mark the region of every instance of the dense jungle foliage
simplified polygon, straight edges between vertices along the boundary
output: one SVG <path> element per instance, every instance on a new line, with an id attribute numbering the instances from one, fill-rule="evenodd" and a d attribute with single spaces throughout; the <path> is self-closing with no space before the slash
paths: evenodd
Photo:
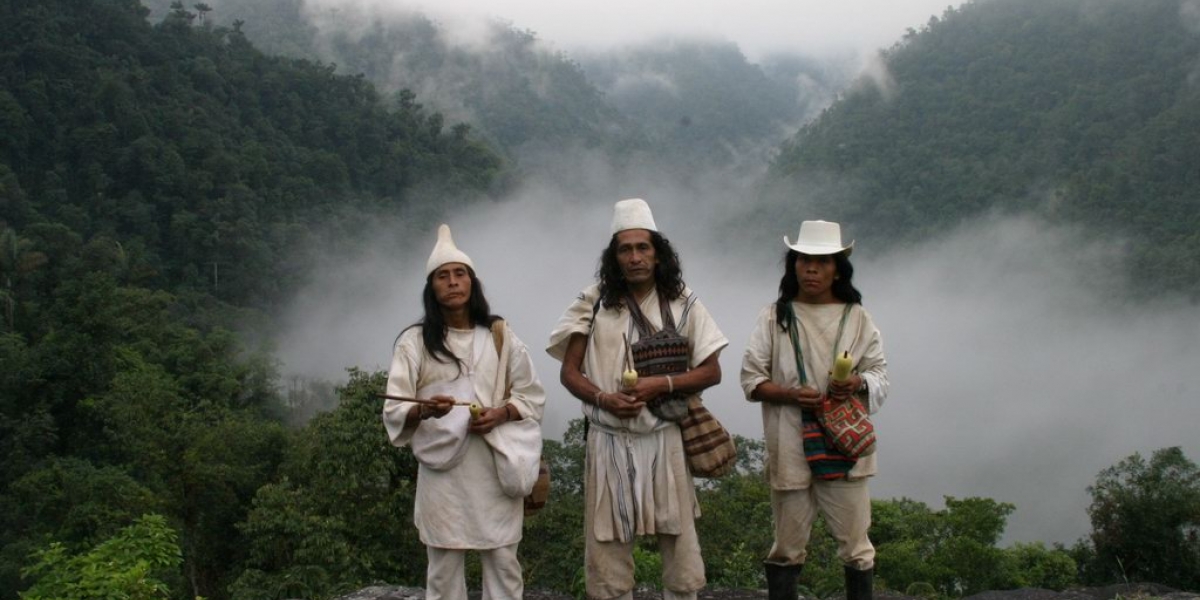
<path id="1" fill-rule="evenodd" d="M 644 144 L 643 137 L 602 96 L 573 60 L 563 54 L 541 46 L 533 33 L 503 22 L 490 22 L 474 33 L 479 37 L 466 44 L 428 16 L 405 9 L 347 3 L 340 5 L 306 4 L 300 0 L 211 0 L 212 18 L 222 23 L 242 22 L 247 37 L 265 51 L 338 65 L 339 72 L 361 74 L 385 94 L 409 89 L 418 99 L 457 119 L 471 122 L 480 135 L 494 143 L 500 152 L 561 152 L 563 147 L 600 147 L 610 153 Z M 158 14 L 167 13 L 169 0 L 150 0 L 146 3 Z"/>
<path id="2" fill-rule="evenodd" d="M 431 202 L 473 202 L 504 183 L 507 148 L 487 146 L 471 130 L 419 105 L 403 85 L 383 92 L 372 80 L 301 53 L 315 39 L 281 28 L 298 52 L 287 58 L 265 54 L 242 32 L 250 23 L 215 24 L 208 4 L 170 7 L 159 20 L 134 0 L 0 0 L 0 367 L 0 598 L 158 597 L 227 599 L 326 598 L 375 581 L 421 586 L 424 554 L 410 524 L 415 467 L 412 455 L 388 446 L 372 394 L 383 389 L 384 374 L 351 371 L 336 408 L 296 427 L 271 356 L 250 335 L 304 278 L 316 247 L 335 247 L 387 212 L 420 211 Z M 944 198 L 929 214 L 949 221 L 996 204 L 1032 202 L 1001 174 L 1055 174 L 1057 215 L 1124 231 L 1151 232 L 1180 270 L 1196 257 L 1195 241 L 1195 157 L 1177 147 L 1194 135 L 1195 91 L 1168 85 L 1164 71 L 1185 74 L 1191 39 L 1166 24 L 1162 2 L 1086 4 L 1099 12 L 1063 30 L 1056 52 L 1032 52 L 1043 18 L 1013 21 L 1008 10 L 973 3 L 914 34 L 888 54 L 898 86 L 891 105 L 870 93 L 849 93 L 799 137 L 775 164 L 776 173 L 829 171 L 839 148 L 885 155 L 839 165 L 841 176 L 890 175 L 874 185 L 910 191 L 909 177 L 973 192 Z M 987 589 L 1146 579 L 1190 589 L 1200 588 L 1196 527 L 1200 506 L 1200 470 L 1175 447 L 1145 459 L 1136 455 L 1100 473 L 1092 493 L 1092 535 L 1071 548 L 1026 544 L 998 547 L 1011 506 L 984 498 L 947 498 L 943 510 L 905 499 L 876 500 L 873 538 L 879 547 L 881 587 L 947 598 Z M 760 560 L 769 545 L 769 509 L 758 441 L 741 439 L 738 474 L 700 485 L 701 537 L 712 586 L 763 587 Z M 521 551 L 530 587 L 581 590 L 581 430 L 576 422 L 563 439 L 546 441 L 556 483 L 548 507 L 528 521 Z M 1001 59 L 1047 88 L 1043 115 L 1013 96 L 1001 111 L 985 97 L 935 95 L 974 45 L 1014 33 L 1014 22 L 1031 31 Z M 866 136 L 874 115 L 897 107 L 980 126 L 1006 115 L 1033 129 L 976 130 L 970 146 L 922 146 L 952 129 L 946 120 L 901 144 Z M 581 126 L 562 113 L 523 131 L 516 105 L 496 107 L 488 139 L 522 144 L 550 142 Z M 818 530 L 804 582 L 811 593 L 824 595 L 842 585 L 830 538 Z M 1108 63 L 1066 62 L 1067 47 L 1124 39 L 1100 25 L 1142 32 L 1140 44 L 1121 46 Z M 1136 64 L 1114 74 L 1142 71 L 1140 85 L 1072 87 L 1059 79 L 1117 65 L 1119 57 Z M 889 194 L 887 203 L 839 206 L 896 220 L 925 214 L 925 194 Z M 929 46 L 947 75 L 909 81 L 918 50 Z M 652 584 L 658 576 L 656 551 L 638 547 L 639 578 Z M 582 70 L 563 61 L 545 85 L 582 82 Z M 917 151 L 944 175 L 932 178 L 906 161 Z M 865 127 L 842 145 L 841 114 Z M 576 103 L 540 104 L 546 113 L 573 112 Z M 1042 63 L 1058 65 L 1054 76 L 1036 74 Z M 980 31 L 945 36 L 967 22 Z M 458 77 L 468 84 L 479 66 L 468 66 Z M 1039 138 L 1042 129 L 1057 132 L 1059 143 Z M 412 42 L 393 30 L 393 43 Z"/>
<path id="3" fill-rule="evenodd" d="M 0 217 L 0 552 L 0 597 L 14 597 L 31 551 L 57 540 L 70 552 L 101 542 L 144 513 L 164 513 L 179 533 L 187 595 L 223 598 L 246 557 L 237 524 L 245 520 L 257 490 L 274 479 L 291 437 L 279 420 L 286 411 L 271 358 L 231 330 L 252 329 L 305 277 L 317 240 L 326 248 L 351 237 L 379 214 L 412 207 L 415 196 L 464 202 L 487 191 L 502 164 L 496 154 L 470 137 L 467 125 L 446 128 L 441 115 L 425 111 L 406 94 L 387 101 L 364 78 L 341 76 L 324 64 L 264 56 L 238 30 L 205 24 L 203 4 L 194 11 L 179 7 L 153 27 L 142 4 L 122 0 L 22 2 L 0 2 Z"/>
<path id="4" fill-rule="evenodd" d="M 212 19 L 225 24 L 243 20 L 246 36 L 264 50 L 337 64 L 340 72 L 361 73 L 385 93 L 408 88 L 422 102 L 472 124 L 473 128 L 521 166 L 571 149 L 597 149 L 616 165 L 647 160 L 684 177 L 709 169 L 761 172 L 771 152 L 809 115 L 822 107 L 845 82 L 839 71 L 821 62 L 793 56 L 771 57 L 761 65 L 750 62 L 735 44 L 708 40 L 654 40 L 618 51 L 598 52 L 571 57 L 512 24 L 496 20 L 482 25 L 468 44 L 452 26 L 410 10 L 373 5 L 303 3 L 299 0 L 211 0 Z M 165 13 L 170 0 L 148 0 L 156 14 Z"/>
<path id="5" fill-rule="evenodd" d="M 834 219 L 868 224 L 880 239 L 915 240 L 985 212 L 1036 212 L 1058 222 L 1084 225 L 1094 232 L 1124 241 L 1132 251 L 1132 281 L 1149 295 L 1172 289 L 1200 298 L 1200 142 L 1200 24 L 1193 5 L 1172 0 L 1105 0 L 1085 1 L 998 0 L 970 2 L 931 21 L 884 53 L 888 75 L 850 91 L 792 139 L 771 167 L 774 184 L 786 191 L 805 181 L 817 206 Z"/>

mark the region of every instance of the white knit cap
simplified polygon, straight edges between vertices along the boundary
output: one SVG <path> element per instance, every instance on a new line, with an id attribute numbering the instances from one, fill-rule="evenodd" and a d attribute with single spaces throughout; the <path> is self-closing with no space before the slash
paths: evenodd
<path id="1" fill-rule="evenodd" d="M 651 231 L 658 231 L 651 211 L 648 205 L 643 199 L 624 199 L 615 204 L 612 225 L 612 234 L 631 229 L 645 229 Z"/>
<path id="2" fill-rule="evenodd" d="M 802 221 L 796 242 L 792 243 L 788 236 L 784 236 L 785 245 L 795 251 L 811 256 L 830 255 L 844 251 L 848 257 L 852 251 L 854 243 L 852 240 L 848 245 L 843 245 L 841 235 L 840 224 L 821 220 Z"/>
<path id="3" fill-rule="evenodd" d="M 431 274 L 442 265 L 449 263 L 462 263 L 474 270 L 474 266 L 469 256 L 457 248 L 452 238 L 450 228 L 445 224 L 441 224 L 438 229 L 437 241 L 426 265 L 426 272 L 427 276 Z"/>

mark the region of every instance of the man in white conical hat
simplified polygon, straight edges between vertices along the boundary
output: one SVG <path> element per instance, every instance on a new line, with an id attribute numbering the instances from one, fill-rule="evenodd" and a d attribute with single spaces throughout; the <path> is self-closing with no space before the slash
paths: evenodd
<path id="1" fill-rule="evenodd" d="M 609 246 L 602 254 L 598 283 L 586 288 L 570 305 L 551 334 L 548 352 L 562 363 L 560 377 L 566 387 L 578 399 L 587 423 L 585 482 L 585 543 L 586 589 L 589 599 L 631 598 L 634 581 L 633 545 L 637 536 L 656 535 L 663 559 L 663 598 L 692 598 L 707 583 L 694 521 L 699 512 L 692 477 L 688 470 L 679 425 L 651 409 L 665 398 L 688 397 L 720 382 L 719 352 L 729 343 L 704 306 L 684 283 L 677 254 L 659 229 L 645 200 L 631 198 L 615 203 Z M 633 386 L 621 382 L 629 344 L 636 344 L 643 334 L 633 321 L 635 312 L 655 330 L 662 330 L 667 314 L 687 341 L 689 370 L 678 375 L 638 376 Z"/>
<path id="2" fill-rule="evenodd" d="M 525 498 L 536 479 L 541 447 L 540 423 L 546 398 L 526 347 L 498 316 L 492 315 L 471 259 L 454 244 L 449 228 L 441 224 L 436 244 L 426 264 L 426 281 L 423 294 L 424 317 L 397 337 L 390 368 L 383 417 L 390 440 L 397 446 L 411 445 L 419 464 L 413 520 L 428 551 L 427 600 L 468 598 L 463 566 L 466 550 L 479 551 L 483 568 L 483 594 L 485 598 L 521 598 L 524 578 L 516 554 L 522 531 Z M 469 404 L 479 404 L 478 415 L 473 417 Z"/>

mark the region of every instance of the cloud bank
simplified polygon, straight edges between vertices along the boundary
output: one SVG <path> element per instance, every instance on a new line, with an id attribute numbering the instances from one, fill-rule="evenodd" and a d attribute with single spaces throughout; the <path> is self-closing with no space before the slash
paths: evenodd
<path id="1" fill-rule="evenodd" d="M 845 223 L 847 237 L 856 237 L 856 281 L 883 335 L 892 383 L 891 396 L 876 417 L 880 440 L 880 475 L 871 483 L 874 497 L 910 497 L 940 508 L 943 496 L 981 496 L 1015 504 L 1006 540 L 1071 543 L 1089 531 L 1086 490 L 1100 470 L 1133 453 L 1178 445 L 1195 461 L 1200 449 L 1192 430 L 1199 412 L 1193 390 L 1200 389 L 1199 308 L 1164 298 L 1148 302 L 1125 301 L 1121 245 L 1033 219 L 995 217 L 972 223 L 916 246 L 882 252 L 869 232 Z M 781 265 L 783 234 L 794 234 L 801 218 L 818 218 L 797 205 L 794 223 L 755 222 L 735 183 L 713 183 L 705 194 L 652 179 L 651 174 L 625 175 L 600 170 L 583 179 L 604 184 L 574 195 L 558 184 L 531 185 L 506 201 L 437 217 L 452 226 L 458 246 L 473 257 L 495 312 L 504 315 L 533 352 L 537 369 L 550 395 L 543 425 L 547 437 L 560 440 L 569 420 L 579 417 L 578 402 L 558 384 L 558 364 L 542 351 L 551 328 L 577 292 L 592 281 L 599 255 L 607 240 L 613 201 L 637 195 L 649 200 L 661 229 L 679 249 L 688 283 L 697 291 L 731 342 L 720 358 L 725 381 L 704 395 L 710 407 L 735 434 L 761 439 L 759 408 L 745 401 L 737 382 L 742 351 L 756 312 L 775 297 Z M 288 334 L 278 345 L 287 373 L 338 380 L 347 366 L 386 370 L 397 332 L 419 318 L 424 263 L 435 239 L 433 226 L 417 227 L 417 215 L 400 215 L 363 254 L 335 259 L 287 312 Z M 735 216 L 745 226 L 723 229 Z"/>

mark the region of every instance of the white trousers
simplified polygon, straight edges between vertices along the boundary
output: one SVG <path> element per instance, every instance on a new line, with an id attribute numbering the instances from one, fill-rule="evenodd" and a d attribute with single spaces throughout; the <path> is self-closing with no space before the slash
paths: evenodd
<path id="1" fill-rule="evenodd" d="M 803 564 L 806 560 L 811 531 L 819 510 L 838 546 L 838 556 L 845 565 L 861 570 L 873 569 L 875 550 L 868 537 L 871 520 L 870 496 L 866 478 L 853 481 L 839 480 L 816 480 L 805 490 L 772 490 L 771 498 L 774 526 L 774 543 L 766 562 L 784 565 Z"/>
<path id="2" fill-rule="evenodd" d="M 482 600 L 520 600 L 523 596 L 523 579 L 522 570 L 517 558 L 517 543 L 509 546 L 488 550 L 479 550 L 482 567 Z M 459 550 L 427 547 L 428 564 L 425 600 L 463 600 L 468 598 L 464 566 L 466 550 Z"/>
<path id="3" fill-rule="evenodd" d="M 594 600 L 632 600 L 634 581 L 633 542 L 626 544 L 615 542 L 602 543 L 595 541 L 589 534 L 585 548 L 588 578 L 587 583 L 588 597 Z M 699 574 L 690 565 L 700 558 L 698 545 L 693 525 L 688 536 L 658 535 L 659 549 L 663 564 L 663 578 L 664 588 L 661 595 L 664 600 L 696 600 L 698 591 L 674 591 L 665 586 L 673 585 L 696 585 L 697 577 L 701 588 L 704 584 L 702 565 Z M 594 595 L 598 593 L 605 594 L 617 586 L 625 587 L 627 591 L 617 595 Z M 612 570 L 600 568 L 600 564 L 608 565 Z M 602 579 L 601 572 L 611 575 Z"/>
<path id="4" fill-rule="evenodd" d="M 669 600 L 695 600 L 697 591 L 706 585 L 705 571 L 693 515 L 695 493 L 693 481 L 687 470 L 686 457 L 678 428 L 669 428 L 661 434 L 668 437 L 669 450 L 658 458 L 670 462 L 677 479 L 675 483 L 676 497 L 660 499 L 676 503 L 680 508 L 680 531 L 678 535 L 656 534 L 662 565 L 663 598 Z M 595 539 L 593 522 L 596 517 L 592 507 L 597 506 L 595 465 L 596 457 L 589 452 L 585 468 L 585 541 L 586 594 L 592 600 L 631 600 L 635 585 L 634 540 L 623 543 L 618 541 L 602 542 Z M 599 435 L 594 429 L 588 438 Z"/>

